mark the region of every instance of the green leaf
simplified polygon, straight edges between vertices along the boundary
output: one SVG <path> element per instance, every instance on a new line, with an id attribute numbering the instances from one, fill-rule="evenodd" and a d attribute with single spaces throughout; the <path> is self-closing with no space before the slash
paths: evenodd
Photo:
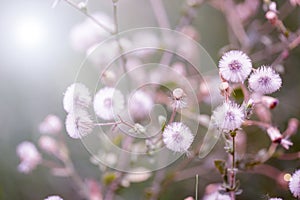
<path id="1" fill-rule="evenodd" d="M 215 160 L 214 162 L 215 166 L 218 170 L 221 175 L 225 175 L 226 173 L 226 165 L 224 160 Z"/>

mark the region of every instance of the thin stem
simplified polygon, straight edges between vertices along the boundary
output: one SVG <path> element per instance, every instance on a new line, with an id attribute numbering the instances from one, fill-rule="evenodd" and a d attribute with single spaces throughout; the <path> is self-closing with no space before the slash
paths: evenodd
<path id="1" fill-rule="evenodd" d="M 120 64 L 123 69 L 124 73 L 128 72 L 127 71 L 126 66 L 127 60 L 123 53 L 124 53 L 124 50 L 121 44 L 119 34 L 119 30 L 118 13 L 118 9 L 117 2 L 113 2 L 113 9 L 114 23 L 115 27 L 114 34 L 116 36 L 116 40 L 118 45 L 121 61 L 121 64 Z M 129 79 L 126 80 L 129 82 Z"/>
<path id="2" fill-rule="evenodd" d="M 173 122 L 175 118 L 177 109 L 176 109 L 175 105 L 172 111 L 172 113 L 170 119 L 168 123 L 169 124 Z"/>
<path id="3" fill-rule="evenodd" d="M 96 24 L 100 27 L 107 32 L 111 34 L 113 34 L 113 31 L 108 27 L 102 23 L 100 22 L 95 18 L 91 15 L 89 13 L 85 12 L 78 7 L 77 4 L 76 4 L 73 2 L 69 0 L 65 0 L 65 2 L 72 6 L 74 8 L 82 13 L 90 19 Z"/>
<path id="4" fill-rule="evenodd" d="M 231 199 L 231 200 L 235 200 L 235 190 L 233 190 L 235 187 L 236 178 L 235 167 L 235 135 L 232 134 L 231 137 L 232 135 L 232 159 L 231 174 L 231 181 L 230 186 L 232 190 L 230 193 Z"/>
<path id="5" fill-rule="evenodd" d="M 266 129 L 271 127 L 271 125 L 267 123 L 259 121 L 249 120 L 245 120 L 243 124 L 243 125 L 248 126 L 258 126 L 263 128 L 267 128 Z"/>
<path id="6" fill-rule="evenodd" d="M 198 200 L 198 189 L 199 181 L 199 177 L 197 173 L 196 178 L 195 191 L 195 200 Z"/>
<path id="7" fill-rule="evenodd" d="M 116 121 L 118 122 L 113 122 L 99 123 L 93 124 L 96 126 L 104 126 L 117 125 L 122 123 L 122 121 Z"/>

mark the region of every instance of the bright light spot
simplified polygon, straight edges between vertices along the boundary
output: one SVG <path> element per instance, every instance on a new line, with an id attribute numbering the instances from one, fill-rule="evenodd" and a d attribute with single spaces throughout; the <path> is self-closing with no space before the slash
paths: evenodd
<path id="1" fill-rule="evenodd" d="M 286 173 L 283 178 L 286 182 L 290 181 L 291 178 L 291 174 L 287 173 Z"/>
<path id="2" fill-rule="evenodd" d="M 39 46 L 44 42 L 46 33 L 44 25 L 36 18 L 20 18 L 17 23 L 16 25 L 15 34 L 17 45 L 23 48 L 31 48 Z"/>

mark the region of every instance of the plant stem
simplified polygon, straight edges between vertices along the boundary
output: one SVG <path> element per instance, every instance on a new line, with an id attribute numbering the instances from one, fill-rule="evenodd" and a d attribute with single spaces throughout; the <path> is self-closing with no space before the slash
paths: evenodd
<path id="1" fill-rule="evenodd" d="M 235 134 L 231 134 L 232 140 L 232 163 L 231 170 L 230 174 L 231 172 L 231 177 L 230 188 L 233 190 L 230 192 L 231 200 L 235 200 L 235 190 L 232 189 L 235 188 L 236 177 L 235 168 Z"/>
<path id="2" fill-rule="evenodd" d="M 72 6 L 74 8 L 82 13 L 90 19 L 96 24 L 106 31 L 107 32 L 111 34 L 113 34 L 113 31 L 108 27 L 102 23 L 100 22 L 95 18 L 91 15 L 89 13 L 85 12 L 78 7 L 77 4 L 76 4 L 73 2 L 69 0 L 65 0 L 65 2 Z"/>

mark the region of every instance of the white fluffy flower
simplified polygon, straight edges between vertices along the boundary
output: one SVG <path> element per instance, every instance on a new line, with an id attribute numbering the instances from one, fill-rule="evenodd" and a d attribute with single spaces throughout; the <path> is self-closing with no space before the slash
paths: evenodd
<path id="1" fill-rule="evenodd" d="M 66 129 L 69 136 L 76 139 L 83 137 L 92 132 L 94 125 L 92 120 L 90 116 L 87 111 L 83 110 L 76 110 L 76 112 L 72 112 L 67 115 L 66 122 Z"/>
<path id="2" fill-rule="evenodd" d="M 89 107 L 89 106 L 91 102 L 91 98 L 89 90 L 86 86 L 81 83 L 73 83 L 72 85 L 68 87 L 64 95 L 63 104 L 65 111 L 69 113 L 70 112 L 78 109 L 85 108 Z"/>
<path id="3" fill-rule="evenodd" d="M 139 90 L 135 92 L 134 92 L 131 97 L 130 96 L 128 107 L 129 105 L 129 111 L 131 115 L 135 120 L 139 120 L 143 119 L 149 115 L 151 110 L 153 106 L 153 101 L 150 95 L 144 92 L 144 91 Z"/>
<path id="4" fill-rule="evenodd" d="M 271 198 L 268 200 L 284 200 L 281 198 Z"/>
<path id="5" fill-rule="evenodd" d="M 109 87 L 105 87 L 105 88 L 100 89 L 95 96 L 94 101 L 94 108 L 96 115 L 105 120 L 110 120 L 114 118 L 114 116 L 117 116 L 124 108 L 124 97 L 122 93 L 118 90 L 114 88 Z"/>
<path id="6" fill-rule="evenodd" d="M 165 127 L 163 134 L 163 141 L 168 149 L 169 149 L 175 152 L 187 152 L 188 149 L 191 145 L 194 139 L 194 135 L 192 134 L 190 129 L 184 124 L 180 122 L 173 122 Z"/>
<path id="7" fill-rule="evenodd" d="M 222 77 L 226 80 L 230 82 L 243 82 L 248 76 L 251 72 L 252 68 L 252 64 L 250 58 L 244 53 L 240 51 L 234 50 L 233 50 L 224 54 L 219 62 L 219 70 Z"/>
<path id="8" fill-rule="evenodd" d="M 253 73 L 252 73 L 248 81 L 249 83 L 249 87 L 254 91 L 261 94 L 268 94 L 272 93 L 276 91 L 281 87 L 282 83 L 282 81 L 280 77 L 271 67 L 267 66 L 263 66 L 259 68 Z"/>
<path id="9" fill-rule="evenodd" d="M 289 188 L 292 193 L 294 197 L 299 198 L 300 198 L 300 170 L 297 170 L 292 176 L 289 183 Z"/>
<path id="10" fill-rule="evenodd" d="M 18 167 L 18 170 L 23 173 L 28 173 L 34 169 L 35 169 L 37 165 L 41 163 L 42 159 L 42 158 L 40 154 L 37 150 L 34 144 L 30 142 L 26 141 L 24 141 L 17 146 L 16 152 L 19 157 L 21 161 L 21 162 Z"/>
<path id="11" fill-rule="evenodd" d="M 217 126 L 217 128 L 221 129 L 225 131 L 231 131 L 240 128 L 243 122 L 245 117 L 243 109 L 235 103 L 231 102 L 224 102 L 223 104 L 215 109 L 212 116 L 213 123 Z"/>
<path id="12" fill-rule="evenodd" d="M 53 196 L 49 196 L 43 200 L 63 200 L 60 196 L 54 195 Z"/>

